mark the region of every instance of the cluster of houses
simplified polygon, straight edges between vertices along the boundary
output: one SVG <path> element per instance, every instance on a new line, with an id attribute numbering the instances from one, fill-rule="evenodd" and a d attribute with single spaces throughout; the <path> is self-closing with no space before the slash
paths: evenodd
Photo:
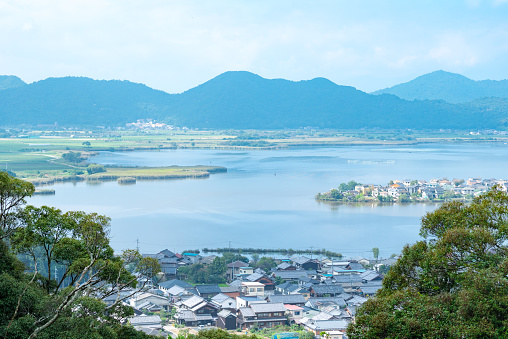
<path id="1" fill-rule="evenodd" d="M 175 277 L 171 277 L 174 266 L 182 265 L 181 262 L 211 262 L 215 256 L 202 257 L 198 255 L 177 255 L 168 250 L 164 250 L 153 256 L 166 265 L 167 277 L 171 278 L 163 282 L 159 282 L 148 290 L 136 294 L 124 301 L 134 308 L 137 315 L 129 320 L 132 325 L 147 332 L 163 330 L 159 315 L 146 316 L 142 313 L 155 312 L 163 310 L 172 314 L 176 323 L 188 327 L 214 326 L 228 330 L 248 330 L 274 327 L 280 325 L 300 324 L 307 330 L 319 335 L 323 332 L 335 339 L 342 339 L 347 326 L 354 319 L 357 308 L 380 289 L 383 277 L 378 271 L 364 268 L 374 263 L 362 258 L 358 258 L 347 261 L 336 261 L 329 259 L 320 260 L 299 256 L 277 260 L 278 266 L 267 272 L 252 267 L 246 262 L 236 261 L 227 265 L 227 284 L 192 285 Z M 376 264 L 392 265 L 396 259 L 386 259 L 388 261 Z"/>
<path id="2" fill-rule="evenodd" d="M 354 190 L 343 192 L 346 199 L 351 198 L 355 198 L 361 194 L 366 197 L 371 197 L 383 201 L 400 201 L 404 202 L 415 201 L 427 201 L 437 199 L 461 199 L 466 200 L 479 195 L 487 191 L 492 187 L 496 185 L 500 186 L 501 190 L 508 191 L 508 180 L 500 179 L 492 179 L 470 178 L 466 181 L 457 179 L 450 180 L 446 179 L 433 179 L 429 181 L 421 180 L 393 180 L 388 186 L 370 185 L 357 185 Z"/>

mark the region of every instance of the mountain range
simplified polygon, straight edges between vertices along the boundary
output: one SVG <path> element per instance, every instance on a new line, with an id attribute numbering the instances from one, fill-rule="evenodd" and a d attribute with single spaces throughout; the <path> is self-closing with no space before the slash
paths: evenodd
<path id="1" fill-rule="evenodd" d="M 253 73 L 243 71 L 224 73 L 198 86 L 180 94 L 171 94 L 127 81 L 112 80 L 108 81 L 79 77 L 51 78 L 28 84 L 13 76 L 0 77 L 0 125 L 7 126 L 26 124 L 33 125 L 43 124 L 120 126 L 140 119 L 149 118 L 175 125 L 196 128 L 225 129 L 269 129 L 296 128 L 310 126 L 324 128 L 353 129 L 363 128 L 430 129 L 504 129 L 508 127 L 508 100 L 502 89 L 486 91 L 488 98 L 478 94 L 470 102 L 448 102 L 443 98 L 402 98 L 388 92 L 394 89 L 406 93 L 422 93 L 424 88 L 431 94 L 437 80 L 463 76 L 439 71 L 416 79 L 411 82 L 386 89 L 387 93 L 368 94 L 352 87 L 338 85 L 324 78 L 296 82 L 280 79 L 265 79 Z M 501 88 L 502 82 L 491 82 L 492 87 Z M 461 81 L 447 81 L 441 82 L 462 85 Z"/>
<path id="2" fill-rule="evenodd" d="M 499 81 L 491 80 L 474 81 L 462 75 L 439 70 L 419 77 L 406 83 L 399 84 L 392 87 L 376 91 L 372 93 L 377 95 L 382 94 L 392 94 L 407 100 L 444 100 L 451 103 L 463 103 L 486 97 L 497 97 L 508 98 L 508 80 L 503 80 Z"/>

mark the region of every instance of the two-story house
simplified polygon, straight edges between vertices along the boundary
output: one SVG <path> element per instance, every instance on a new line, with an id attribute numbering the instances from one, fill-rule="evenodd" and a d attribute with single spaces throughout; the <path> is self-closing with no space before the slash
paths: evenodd
<path id="1" fill-rule="evenodd" d="M 257 324 L 258 328 L 268 328 L 286 324 L 287 322 L 285 315 L 287 308 L 281 303 L 266 303 L 262 304 L 252 304 L 248 307 L 240 308 L 238 313 L 237 322 L 237 327 L 243 329 L 249 329 L 255 324 Z"/>

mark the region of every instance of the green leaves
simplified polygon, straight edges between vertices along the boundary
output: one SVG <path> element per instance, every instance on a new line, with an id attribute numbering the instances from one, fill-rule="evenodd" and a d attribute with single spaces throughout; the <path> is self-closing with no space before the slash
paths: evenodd
<path id="1" fill-rule="evenodd" d="M 348 334 L 351 338 L 495 338 L 506 337 L 508 330 L 508 250 L 507 246 L 508 242 L 508 195 L 497 186 L 474 199 L 470 205 L 455 202 L 447 203 L 435 211 L 426 215 L 422 220 L 421 235 L 427 239 L 405 247 L 399 260 L 390 270 L 383 281 L 383 287 L 375 298 L 370 299 L 358 311 L 355 324 L 349 325 Z"/>
<path id="2" fill-rule="evenodd" d="M 0 170 L 0 239 L 8 237 L 18 226 L 18 222 L 17 213 L 24 204 L 26 203 L 25 198 L 34 195 L 35 187 L 30 183 L 13 177 L 6 172 Z"/>

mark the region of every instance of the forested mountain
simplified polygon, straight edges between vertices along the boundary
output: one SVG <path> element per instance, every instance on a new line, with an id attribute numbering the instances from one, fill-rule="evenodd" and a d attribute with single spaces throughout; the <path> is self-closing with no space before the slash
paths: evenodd
<path id="1" fill-rule="evenodd" d="M 451 73 L 440 70 L 427 74 L 421 76 L 409 82 L 396 85 L 392 87 L 376 91 L 372 93 L 376 95 L 383 94 L 392 94 L 407 100 L 444 100 L 451 103 L 465 103 L 477 99 L 487 97 L 493 97 L 508 98 L 508 80 L 494 81 L 496 80 L 489 80 L 475 81 L 459 74 Z"/>
<path id="2" fill-rule="evenodd" d="M 0 77 L 0 90 L 4 90 L 5 89 L 21 87 L 26 85 L 26 83 L 16 76 L 12 76 L 4 75 Z"/>
<path id="3" fill-rule="evenodd" d="M 262 129 L 295 128 L 307 126 L 326 128 L 398 128 L 431 129 L 448 128 L 459 129 L 482 128 L 506 128 L 508 115 L 505 102 L 501 100 L 487 100 L 457 105 L 441 101 L 406 101 L 394 95 L 371 95 L 351 87 L 341 86 L 323 78 L 295 82 L 281 79 L 269 80 L 248 72 L 227 72 L 181 94 L 170 94 L 128 81 L 102 81 L 77 77 L 51 78 L 21 87 L 0 91 L 0 125 L 39 124 L 82 125 L 106 125 L 117 126 L 143 118 L 150 118 L 181 126 L 218 129 L 229 128 L 243 129 L 248 128 Z"/>

